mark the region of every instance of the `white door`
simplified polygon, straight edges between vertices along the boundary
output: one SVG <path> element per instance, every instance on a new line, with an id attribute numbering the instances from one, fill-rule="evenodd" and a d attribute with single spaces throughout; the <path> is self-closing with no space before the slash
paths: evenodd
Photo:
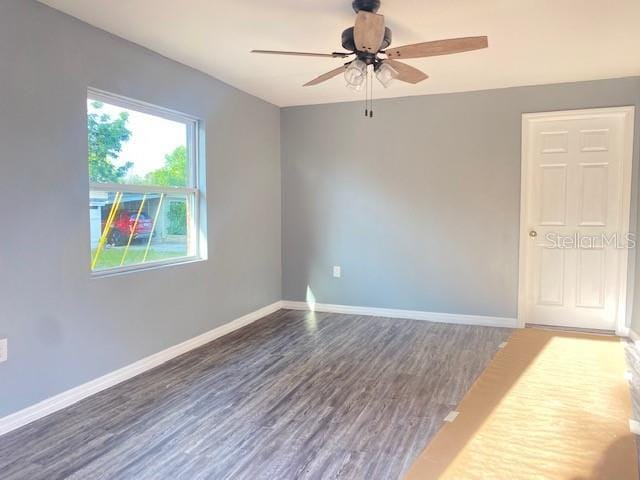
<path id="1" fill-rule="evenodd" d="M 629 219 L 634 107 L 617 108 L 523 115 L 522 192 L 520 246 L 519 318 L 522 323 L 610 330 L 622 329 L 624 324 L 628 246 L 634 239 L 628 235 Z"/>

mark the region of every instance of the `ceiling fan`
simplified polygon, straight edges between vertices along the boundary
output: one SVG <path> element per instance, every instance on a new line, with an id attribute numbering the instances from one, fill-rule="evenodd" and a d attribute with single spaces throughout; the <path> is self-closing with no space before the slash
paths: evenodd
<path id="1" fill-rule="evenodd" d="M 380 0 L 353 0 L 352 5 L 357 15 L 354 27 L 346 29 L 342 34 L 342 45 L 346 52 L 318 53 L 265 50 L 252 50 L 253 53 L 300 56 L 344 58 L 355 57 L 340 67 L 319 76 L 303 86 L 317 85 L 343 73 L 350 88 L 360 91 L 368 78 L 369 71 L 373 72 L 386 89 L 394 79 L 412 84 L 416 84 L 428 78 L 425 73 L 399 60 L 452 54 L 487 48 L 489 39 L 485 36 L 468 37 L 426 42 L 390 48 L 392 41 L 392 32 L 385 24 L 384 16 L 376 13 L 380 7 Z"/>

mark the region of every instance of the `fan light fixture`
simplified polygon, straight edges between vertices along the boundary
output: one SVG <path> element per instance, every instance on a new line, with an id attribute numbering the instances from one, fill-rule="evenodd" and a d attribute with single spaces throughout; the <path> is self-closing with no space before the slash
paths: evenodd
<path id="1" fill-rule="evenodd" d="M 382 63 L 376 71 L 376 76 L 379 82 L 387 89 L 392 83 L 399 75 L 399 72 L 392 67 L 387 63 Z"/>
<path id="2" fill-rule="evenodd" d="M 357 60 L 352 62 L 345 71 L 344 76 L 346 81 L 349 86 L 357 90 L 361 87 L 365 79 L 367 71 L 367 64 L 361 60 Z"/>
<path id="3" fill-rule="evenodd" d="M 386 88 L 395 80 L 415 85 L 427 79 L 429 75 L 402 61 L 417 58 L 424 58 L 466 52 L 488 48 L 488 38 L 484 36 L 453 38 L 392 47 L 392 31 L 385 25 L 385 17 L 377 13 L 382 0 L 351 0 L 356 15 L 355 24 L 342 32 L 341 40 L 344 51 L 324 53 L 292 51 L 252 50 L 252 52 L 263 54 L 323 58 L 346 59 L 355 56 L 353 60 L 323 74 L 304 84 L 305 87 L 317 85 L 343 74 L 349 88 L 357 92 L 365 91 L 365 116 L 372 118 L 373 84 L 369 79 L 374 73 L 381 84 Z"/>

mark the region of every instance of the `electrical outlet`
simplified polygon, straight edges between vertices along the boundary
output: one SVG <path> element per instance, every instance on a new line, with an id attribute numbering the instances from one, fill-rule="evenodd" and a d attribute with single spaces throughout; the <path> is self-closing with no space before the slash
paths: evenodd
<path id="1" fill-rule="evenodd" d="M 334 266 L 333 269 L 333 277 L 338 278 L 342 277 L 341 276 L 341 267 L 339 266 Z"/>
<path id="2" fill-rule="evenodd" d="M 8 339 L 0 339 L 0 362 L 5 362 L 8 358 Z"/>

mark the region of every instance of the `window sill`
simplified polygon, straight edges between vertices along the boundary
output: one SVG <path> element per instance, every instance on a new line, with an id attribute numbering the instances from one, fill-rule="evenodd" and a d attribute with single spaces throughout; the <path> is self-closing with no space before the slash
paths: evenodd
<path id="1" fill-rule="evenodd" d="M 208 259 L 197 256 L 198 257 L 185 257 L 173 260 L 167 261 L 151 262 L 140 265 L 136 265 L 100 270 L 91 272 L 91 278 L 95 279 L 125 275 L 136 273 L 140 273 L 155 270 L 163 269 L 169 267 L 185 265 L 202 262 L 206 261 Z"/>

